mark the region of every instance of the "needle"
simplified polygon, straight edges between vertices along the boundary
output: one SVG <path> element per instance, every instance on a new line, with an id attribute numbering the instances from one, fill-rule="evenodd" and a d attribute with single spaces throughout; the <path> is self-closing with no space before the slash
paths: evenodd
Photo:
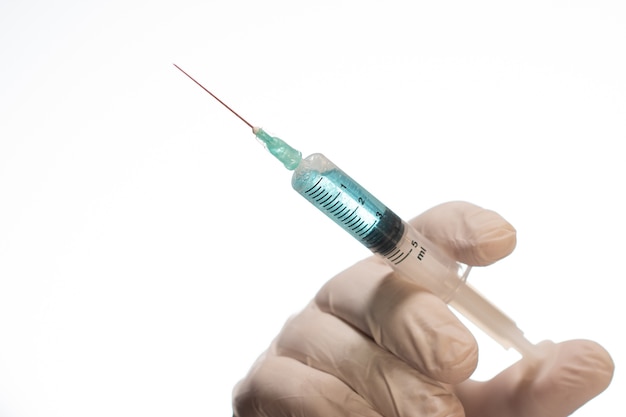
<path id="1" fill-rule="evenodd" d="M 301 152 L 293 148 L 279 138 L 271 136 L 259 127 L 254 126 L 247 121 L 221 100 L 196 80 L 174 63 L 174 66 L 193 81 L 214 98 L 241 120 L 251 128 L 255 136 L 262 142 L 269 152 L 282 162 L 287 169 L 292 170 L 296 168 L 302 159 Z"/>
<path id="2" fill-rule="evenodd" d="M 193 81 L 209 94 L 225 107 L 246 124 L 252 129 L 255 129 L 255 127 L 236 112 L 205 87 L 177 65 L 173 64 L 174 66 Z"/>

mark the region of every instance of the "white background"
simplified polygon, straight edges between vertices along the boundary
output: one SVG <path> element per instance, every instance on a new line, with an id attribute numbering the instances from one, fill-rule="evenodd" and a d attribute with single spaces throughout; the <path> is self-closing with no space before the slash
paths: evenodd
<path id="1" fill-rule="evenodd" d="M 626 359 L 623 300 L 625 215 L 626 9 L 622 0 L 540 1 L 281 1 L 4 1 L 0 5 L 0 416 L 230 416 L 230 390 L 277 333 L 286 318 L 299 310 L 328 278 L 368 253 L 289 188 L 290 174 L 256 143 L 248 128 L 173 67 L 175 61 L 249 119 L 306 153 L 323 152 L 405 219 L 443 201 L 462 199 L 496 210 L 518 228 L 518 247 L 512 256 L 492 267 L 474 270 L 469 280 L 518 322 L 531 340 L 596 339 L 611 352 L 618 368 L 611 388 L 574 415 L 583 417 L 621 414 L 626 383 L 620 367 Z M 476 378 L 486 379 L 517 358 L 478 334 L 482 355 Z"/>

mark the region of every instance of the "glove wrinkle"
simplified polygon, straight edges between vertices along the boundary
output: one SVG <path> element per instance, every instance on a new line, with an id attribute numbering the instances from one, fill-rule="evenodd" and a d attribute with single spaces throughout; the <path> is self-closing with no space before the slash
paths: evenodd
<path id="1" fill-rule="evenodd" d="M 530 396 L 539 408 L 545 412 L 541 416 L 569 415 L 589 400 L 603 391 L 611 382 L 614 370 L 614 364 L 609 354 L 601 346 L 594 342 L 585 340 L 575 340 L 564 343 L 553 345 L 552 350 L 541 369 L 531 387 Z"/>
<path id="2" fill-rule="evenodd" d="M 368 258 L 336 276 L 324 286 L 315 298 L 315 303 L 320 310 L 337 317 L 355 327 L 375 341 L 379 346 L 392 353 L 414 368 L 433 378 L 446 382 L 456 383 L 468 378 L 475 368 L 477 360 L 477 349 L 475 339 L 450 310 L 443 301 L 412 283 L 395 276 L 388 266 L 380 263 L 374 258 Z"/>
<path id="3" fill-rule="evenodd" d="M 277 355 L 289 357 L 314 370 L 332 375 L 387 417 L 439 417 L 443 411 L 460 407 L 456 398 L 449 390 L 438 381 L 416 370 L 400 358 L 381 347 L 365 334 L 342 319 L 318 309 L 313 303 L 287 323 L 275 341 Z"/>
<path id="4" fill-rule="evenodd" d="M 369 417 L 382 417 L 368 402 L 333 376 L 306 366 L 291 358 L 276 356 L 267 352 L 256 362 L 246 378 L 236 385 L 233 391 L 233 409 L 235 417 L 350 417 L 354 416 Z"/>
<path id="5" fill-rule="evenodd" d="M 474 266 L 485 266 L 493 263 L 509 255 L 514 249 L 516 245 L 516 231 L 513 226 L 497 213 L 479 207 L 469 203 L 456 201 L 442 204 L 427 211 L 409 222 L 428 239 L 432 241 L 453 258 L 463 263 Z"/>

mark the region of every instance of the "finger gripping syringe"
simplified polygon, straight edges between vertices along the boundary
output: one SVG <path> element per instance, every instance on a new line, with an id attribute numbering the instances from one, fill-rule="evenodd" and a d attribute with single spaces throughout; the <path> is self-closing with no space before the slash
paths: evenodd
<path id="1" fill-rule="evenodd" d="M 276 158 L 289 170 L 293 170 L 292 187 L 301 195 L 352 236 L 385 261 L 400 275 L 441 298 L 507 349 L 513 347 L 525 357 L 534 357 L 535 346 L 528 341 L 513 321 L 466 283 L 470 267 L 454 260 L 435 246 L 410 225 L 404 221 L 323 155 L 318 153 L 302 158 L 302 154 L 277 137 L 271 136 L 262 129 L 249 123 L 178 66 L 174 65 L 249 126 L 255 135 Z"/>

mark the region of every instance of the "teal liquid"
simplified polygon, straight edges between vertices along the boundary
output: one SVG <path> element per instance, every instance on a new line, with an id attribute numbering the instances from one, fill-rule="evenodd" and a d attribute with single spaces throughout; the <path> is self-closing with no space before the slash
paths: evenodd
<path id="1" fill-rule="evenodd" d="M 404 229 L 402 220 L 371 194 L 321 154 L 314 154 L 303 160 L 294 173 L 292 180 L 292 187 L 300 194 L 343 229 L 371 250 L 383 254 L 387 251 L 392 250 L 402 236 Z"/>

